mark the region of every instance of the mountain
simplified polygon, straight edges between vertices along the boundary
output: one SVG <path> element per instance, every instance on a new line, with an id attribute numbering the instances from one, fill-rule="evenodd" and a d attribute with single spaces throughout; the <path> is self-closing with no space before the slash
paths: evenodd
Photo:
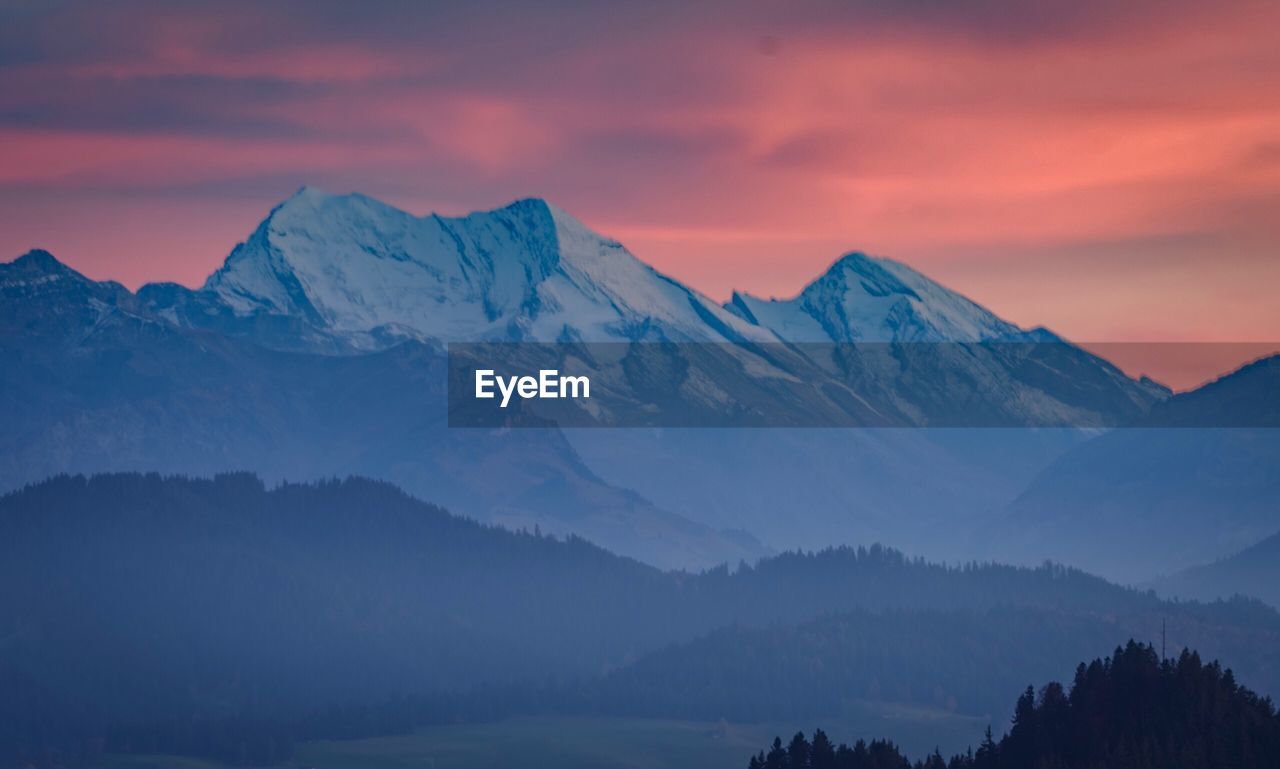
<path id="1" fill-rule="evenodd" d="M 1061 560 L 1121 581 L 1140 582 L 1230 555 L 1280 530 L 1280 430 L 1275 430 L 1276 393 L 1280 391 L 1280 356 L 1252 363 L 1195 391 L 1177 395 L 1153 409 L 1146 427 L 1111 431 L 1072 449 L 1047 467 L 1007 509 L 1006 514 L 990 532 L 986 552 L 1034 563 L 1044 558 Z"/>
<path id="2" fill-rule="evenodd" d="M 0 319 L 7 335 L 27 334 L 43 340 L 57 334 L 75 335 L 90 332 L 99 322 L 118 312 L 121 316 L 139 317 L 137 303 L 131 293 L 117 282 L 94 282 L 61 263 L 47 251 L 36 249 L 0 267 L 0 297 L 4 300 L 5 313 Z"/>
<path id="3" fill-rule="evenodd" d="M 710 341 L 769 340 L 771 336 L 733 316 L 711 301 L 639 261 L 617 242 L 593 233 L 569 215 L 542 200 L 522 200 L 497 210 L 456 218 L 414 216 L 363 195 L 333 195 L 305 187 L 273 210 L 246 241 L 238 246 L 198 293 L 171 292 L 163 306 L 155 288 L 140 292 L 184 322 L 201 325 L 209 315 L 189 311 L 180 301 L 194 299 L 227 307 L 235 318 L 280 315 L 300 320 L 357 348 L 375 348 L 405 337 L 449 341 L 628 341 L 637 340 Z"/>
<path id="4" fill-rule="evenodd" d="M 355 472 L 387 479 L 481 520 L 583 535 L 604 546 L 660 565 L 696 567 L 757 557 L 768 549 L 740 530 L 746 527 L 785 547 L 892 538 L 944 558 L 964 556 L 954 543 L 1081 435 L 1068 431 L 994 441 L 980 430 L 968 437 L 835 431 L 784 431 L 627 435 L 617 431 L 449 430 L 441 364 L 444 345 L 461 341 L 678 342 L 595 357 L 602 405 L 620 406 L 615 415 L 645 415 L 655 393 L 691 424 L 779 412 L 804 424 L 952 424 L 956 422 L 1104 424 L 1131 419 L 1162 395 L 1117 373 L 1109 364 L 1065 343 L 1029 344 L 1048 332 L 1024 332 L 899 264 L 857 256 L 843 258 L 796 301 L 826 320 L 830 342 L 816 343 L 768 320 L 760 302 L 738 295 L 727 309 L 647 267 L 613 240 L 594 234 L 557 208 L 537 199 L 459 218 L 416 217 L 361 195 L 335 195 L 305 188 L 275 208 L 200 289 L 153 283 L 132 294 L 116 284 L 88 281 L 43 252 L 0 267 L 5 293 L 0 322 L 12 330 L 0 344 L 8 361 L 0 401 L 10 418 L 0 429 L 0 489 L 62 472 L 144 469 L 198 473 L 250 468 L 276 480 Z M 845 340 L 874 340 L 870 349 L 840 349 Z M 970 344 L 1016 338 L 1008 349 Z M 960 342 L 905 343 L 960 337 Z M 833 468 L 815 481 L 813 469 Z"/>
<path id="5" fill-rule="evenodd" d="M 1193 599 L 1209 599 L 1239 595 L 1245 595 L 1257 598 L 1275 607 L 1280 607 L 1280 534 L 1275 534 L 1233 555 L 1205 565 L 1193 567 L 1153 581 L 1152 586 L 1164 595 Z"/>
<path id="6" fill-rule="evenodd" d="M 786 340 L 798 342 L 953 342 L 987 340 L 1019 341 L 1040 339 L 1044 332 L 1026 332 L 964 297 L 940 285 L 899 262 L 854 252 L 843 257 L 792 299 L 761 299 L 736 291 L 725 307 L 739 316 L 771 330 Z"/>
<path id="7" fill-rule="evenodd" d="M 791 300 L 763 300 L 736 292 L 726 307 L 743 319 L 771 330 L 816 369 L 807 378 L 836 381 L 904 429 L 852 430 L 810 429 L 691 429 L 571 431 L 568 436 L 589 465 L 611 483 L 636 490 L 665 507 L 714 527 L 743 526 L 777 548 L 817 548 L 832 542 L 891 541 L 935 558 L 966 558 L 979 551 L 972 534 L 986 527 L 1053 459 L 1094 435 L 1083 427 L 1138 421 L 1169 392 L 1151 382 L 1134 382 L 1110 364 L 1072 346 L 1044 329 L 1024 330 L 899 263 L 855 253 L 842 258 Z M 1054 429 L 990 431 L 989 426 L 1052 424 Z M 920 425 L 950 427 L 946 430 L 921 430 Z"/>
<path id="8" fill-rule="evenodd" d="M 1022 330 L 973 302 L 897 262 L 853 253 L 841 258 L 793 299 L 765 301 L 736 292 L 727 307 L 742 317 L 773 331 L 781 338 L 798 345 L 862 397 L 890 404 L 910 417 L 904 423 L 919 426 L 1031 426 L 1086 427 L 1131 422 L 1169 394 L 1150 382 L 1135 382 L 1111 364 L 1068 343 L 1045 329 Z"/>
<path id="9" fill-rule="evenodd" d="M 128 470 L 205 474 L 250 468 L 272 479 L 311 479 L 357 472 L 393 481 L 460 512 L 518 528 L 539 526 L 547 532 L 580 534 L 621 553 L 667 567 L 702 566 L 758 557 L 767 550 L 741 533 L 721 533 L 654 506 L 635 493 L 609 486 L 590 471 L 558 430 L 448 430 L 445 409 L 446 362 L 440 348 L 412 340 L 380 351 L 346 355 L 269 350 L 245 337 L 176 326 L 119 285 L 90 281 L 40 251 L 0 268 L 0 488 L 11 489 L 58 473 Z"/>
<path id="10" fill-rule="evenodd" d="M 686 342 L 677 365 L 659 373 L 691 369 L 675 387 L 681 408 L 692 402 L 730 413 L 753 397 L 750 388 L 764 381 L 786 390 L 769 396 L 771 403 L 785 403 L 819 425 L 941 424 L 994 420 L 1001 424 L 1099 425 L 1130 420 L 1167 394 L 1131 380 L 1109 364 L 1041 330 L 1023 332 L 975 304 L 899 264 L 854 254 L 843 258 L 792 302 L 764 302 L 738 294 L 725 308 L 644 264 L 617 242 L 599 235 L 544 200 L 523 200 L 497 210 L 455 218 L 415 216 L 362 195 L 332 195 L 306 187 L 274 209 L 197 292 L 167 286 L 145 287 L 138 293 L 155 313 L 181 324 L 241 333 L 258 328 L 301 327 L 307 331 L 292 343 L 273 334 L 257 341 L 292 349 L 309 343 L 325 350 L 380 349 L 407 338 L 447 343 L 497 341 L 613 343 Z M 651 389 L 652 379 L 629 370 L 624 365 L 596 370 L 602 396 L 628 398 Z M 811 350 L 797 357 L 794 343 L 937 342 L 920 348 Z M 1022 343 L 993 349 L 970 345 L 984 340 Z"/>

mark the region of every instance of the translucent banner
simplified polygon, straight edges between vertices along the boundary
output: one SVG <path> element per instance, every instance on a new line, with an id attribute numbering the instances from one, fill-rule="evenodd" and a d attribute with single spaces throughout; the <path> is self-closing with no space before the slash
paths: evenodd
<path id="1" fill-rule="evenodd" d="M 1280 345 L 1110 344 L 1078 346 L 1060 341 L 993 341 L 973 343 L 890 343 L 872 342 L 789 344 L 635 342 L 583 343 L 482 343 L 449 345 L 449 424 L 453 427 L 1089 427 L 1280 427 L 1280 359 L 1273 355 Z M 1239 361 L 1235 370 L 1190 392 L 1177 393 L 1152 379 L 1122 370 L 1112 359 L 1176 369 L 1181 361 Z"/>

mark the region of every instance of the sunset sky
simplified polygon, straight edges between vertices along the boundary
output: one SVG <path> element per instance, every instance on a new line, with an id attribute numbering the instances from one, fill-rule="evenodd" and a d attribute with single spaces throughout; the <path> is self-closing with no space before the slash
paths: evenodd
<path id="1" fill-rule="evenodd" d="M 1079 341 L 1276 341 L 1280 329 L 1280 2 L 1011 2 L 920 0 L 828 3 L 475 3 L 446 9 L 425 3 L 77 3 L 0 1 L 0 261 L 42 246 L 93 278 L 114 278 L 132 287 L 153 279 L 198 284 L 274 205 L 303 184 L 374 195 L 413 212 L 457 214 L 529 196 L 546 197 L 664 271 L 721 300 L 735 287 L 763 296 L 789 296 L 846 250 L 898 258 L 1021 324 L 1046 326 Z"/>

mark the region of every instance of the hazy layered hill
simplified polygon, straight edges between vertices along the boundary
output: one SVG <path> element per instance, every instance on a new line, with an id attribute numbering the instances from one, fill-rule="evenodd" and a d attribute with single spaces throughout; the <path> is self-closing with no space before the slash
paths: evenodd
<path id="1" fill-rule="evenodd" d="M 1280 357 L 1271 357 L 1244 367 L 1197 390 L 1175 396 L 1153 410 L 1147 428 L 1115 430 L 1076 447 L 1048 466 L 1009 507 L 1006 517 L 988 531 L 988 553 L 1029 561 L 1052 557 L 1116 579 L 1141 581 L 1225 557 L 1280 531 L 1280 434 L 1275 417 L 1280 397 Z M 1240 427 L 1203 426 L 1235 424 Z"/>
<path id="2" fill-rule="evenodd" d="M 916 554 L 950 560 L 974 557 L 984 547 L 974 532 L 985 531 L 1004 508 L 1053 458 L 1093 436 L 1078 430 L 934 430 L 914 429 L 814 429 L 752 429 L 570 430 L 565 433 L 585 462 L 611 484 L 637 490 L 659 505 L 714 528 L 743 527 L 776 549 L 816 549 L 837 543 L 893 542 Z M 999 551 L 984 551 L 982 557 L 999 558 Z"/>
<path id="3" fill-rule="evenodd" d="M 1153 581 L 1153 586 L 1164 595 L 1207 600 L 1235 595 L 1244 595 L 1258 598 L 1280 609 L 1280 534 L 1275 534 L 1240 552 L 1212 563 L 1194 567 Z"/>
<path id="4" fill-rule="evenodd" d="M 830 623 L 776 630 L 836 611 L 927 613 L 875 622 L 881 648 L 917 648 L 930 637 L 916 622 L 951 628 L 947 642 L 962 650 L 986 643 L 995 627 L 1032 642 L 1037 619 L 1006 622 L 996 610 L 1040 611 L 1063 649 L 1074 651 L 1112 635 L 1153 637 L 1167 620 L 1172 643 L 1195 640 L 1267 691 L 1275 691 L 1280 615 L 1256 603 L 1172 604 L 1063 567 L 940 566 L 879 548 L 786 554 L 731 573 L 723 568 L 696 575 L 664 572 L 584 543 L 486 527 L 416 500 L 386 484 L 357 480 L 269 488 L 243 473 L 204 480 L 119 473 L 91 478 L 61 477 L 0 497 L 0 585 L 1 680 L 0 721 L 12 741 L 37 739 L 51 722 L 84 738 L 121 719 L 289 718 L 329 706 L 375 704 L 399 695 L 425 696 L 480 686 L 536 685 L 550 692 L 620 669 L 608 708 L 679 714 L 684 706 L 652 695 L 683 674 L 688 703 L 723 704 L 724 682 L 714 674 L 746 661 L 737 651 L 701 672 L 665 660 L 704 659 L 699 649 L 777 650 L 758 660 L 760 676 L 793 658 L 829 670 L 873 648 L 853 636 L 829 635 Z M 903 701 L 901 684 L 954 691 L 958 678 L 885 678 L 881 693 L 863 686 L 856 696 Z M 1011 677 L 1039 671 L 1037 654 L 1001 659 Z M 971 613 L 959 622 L 926 614 L 943 611 Z M 659 651 L 673 643 L 689 643 L 685 650 Z"/>
<path id="5" fill-rule="evenodd" d="M 1166 622 L 1168 653 L 1176 657 L 1183 648 L 1209 647 L 1228 659 L 1258 658 L 1237 672 L 1271 692 L 1278 682 L 1270 667 L 1280 656 L 1256 646 L 1268 633 L 1246 640 L 1223 637 L 1224 627 L 1208 617 L 1170 614 L 1166 606 L 1116 616 L 1043 606 L 1035 608 L 1006 606 L 977 611 L 931 610 L 856 611 L 830 614 L 797 624 L 723 628 L 697 640 L 660 650 L 606 676 L 592 691 L 596 707 L 613 712 L 705 720 L 756 721 L 828 716 L 865 702 L 886 702 L 985 718 L 992 724 L 1008 723 L 1012 701 L 1029 683 L 1071 668 L 1078 659 L 1114 648 L 1118 639 L 1149 638 L 1158 645 Z M 1245 603 L 1235 608 L 1250 611 Z"/>

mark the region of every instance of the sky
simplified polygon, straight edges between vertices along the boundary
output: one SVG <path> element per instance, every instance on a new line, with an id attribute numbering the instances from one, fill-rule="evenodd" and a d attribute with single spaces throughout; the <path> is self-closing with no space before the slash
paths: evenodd
<path id="1" fill-rule="evenodd" d="M 0 260 L 43 246 L 88 276 L 136 285 L 158 279 L 198 285 L 277 203 L 305 184 L 336 192 L 361 191 L 416 213 L 458 214 L 532 196 L 546 198 L 670 275 L 722 301 L 735 289 L 763 296 L 791 296 L 843 253 L 853 250 L 899 259 L 1021 325 L 1043 325 L 1080 342 L 1274 342 L 1280 337 L 1280 2 L 1167 0 L 1036 2 L 893 0 L 832 2 L 460 3 L 91 3 L 0 0 Z"/>

